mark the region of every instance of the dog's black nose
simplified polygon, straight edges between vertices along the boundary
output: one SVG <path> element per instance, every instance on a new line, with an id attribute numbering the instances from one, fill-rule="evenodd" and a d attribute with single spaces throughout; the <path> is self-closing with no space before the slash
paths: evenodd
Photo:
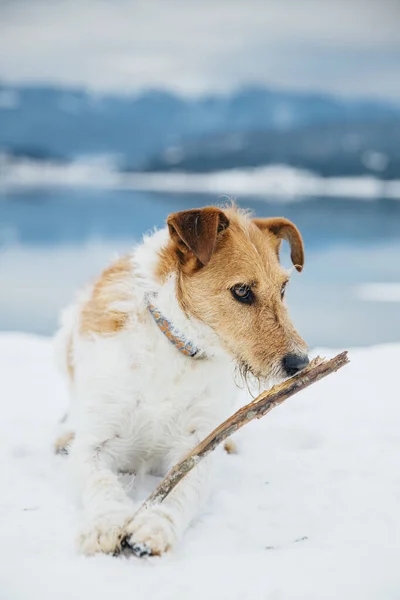
<path id="1" fill-rule="evenodd" d="M 283 359 L 282 364 L 283 362 L 283 367 L 286 372 L 288 376 L 293 376 L 304 368 L 309 364 L 309 359 L 307 355 L 287 354 Z"/>

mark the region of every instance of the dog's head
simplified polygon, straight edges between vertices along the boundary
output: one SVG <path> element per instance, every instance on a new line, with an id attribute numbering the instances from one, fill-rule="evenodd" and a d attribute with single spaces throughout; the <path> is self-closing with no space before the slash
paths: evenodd
<path id="1" fill-rule="evenodd" d="M 294 224 L 284 218 L 252 219 L 233 208 L 223 210 L 213 207 L 172 213 L 167 220 L 170 238 L 167 254 L 177 273 L 177 290 L 179 301 L 186 312 L 210 326 L 244 371 L 249 371 L 258 378 L 283 377 L 294 374 L 308 363 L 306 345 L 295 329 L 289 317 L 284 301 L 285 289 L 289 278 L 279 261 L 279 251 L 282 238 L 290 243 L 292 261 L 298 271 L 302 270 L 304 263 L 304 252 L 302 238 Z"/>

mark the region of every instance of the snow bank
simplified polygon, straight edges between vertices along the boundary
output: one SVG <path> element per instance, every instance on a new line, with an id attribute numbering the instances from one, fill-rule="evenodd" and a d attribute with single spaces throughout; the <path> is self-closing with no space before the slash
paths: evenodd
<path id="1" fill-rule="evenodd" d="M 85 186 L 158 192 L 181 193 L 204 193 L 209 194 L 261 198 L 272 197 L 284 200 L 319 197 L 370 199 L 381 198 L 400 199 L 400 181 L 383 181 L 372 176 L 323 178 L 311 172 L 283 165 L 273 165 L 248 169 L 232 169 L 218 172 L 197 174 L 181 172 L 161 173 L 120 173 L 111 159 L 106 157 L 88 161 L 83 160 L 70 163 L 39 162 L 32 160 L 12 160 L 4 156 L 0 157 L 0 192 L 39 186 Z"/>
<path id="2" fill-rule="evenodd" d="M 175 552 L 165 558 L 143 561 L 103 556 L 87 558 L 76 555 L 73 546 L 75 515 L 67 483 L 67 458 L 54 456 L 50 448 L 58 420 L 66 408 L 65 392 L 53 365 L 50 341 L 20 334 L 0 334 L 0 389 L 1 405 L 0 428 L 1 494 L 0 599 L 5 600 L 36 599 L 45 600 L 132 598 L 183 600 L 214 598 L 234 600 L 393 599 L 400 597 L 398 558 L 400 549 L 399 402 L 395 379 L 400 358 L 400 345 L 350 351 L 351 365 L 289 401 L 261 421 L 249 425 L 238 435 L 239 455 L 223 457 L 223 468 L 214 496 Z M 142 498 L 155 484 L 155 478 L 149 478 L 138 491 Z"/>
<path id="3" fill-rule="evenodd" d="M 283 165 L 271 165 L 250 169 L 234 169 L 223 171 L 203 174 L 183 173 L 160 173 L 138 174 L 130 176 L 130 184 L 136 189 L 151 191 L 165 191 L 173 193 L 207 193 L 215 195 L 222 195 L 261 198 L 271 197 L 287 200 L 320 197 L 368 199 L 383 198 L 400 199 L 400 181 L 382 181 L 372 176 L 324 178 L 312 172 Z"/>

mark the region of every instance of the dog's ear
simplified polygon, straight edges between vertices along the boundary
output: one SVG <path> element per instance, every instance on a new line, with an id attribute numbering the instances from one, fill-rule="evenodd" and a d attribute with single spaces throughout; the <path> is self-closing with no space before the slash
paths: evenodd
<path id="1" fill-rule="evenodd" d="M 218 236 L 222 232 L 229 226 L 229 219 L 222 210 L 214 207 L 208 207 L 201 209 L 197 209 L 184 211 L 171 214 L 167 219 L 167 223 L 171 239 L 175 242 L 179 259 L 183 264 L 189 258 L 194 255 L 203 266 L 207 265 L 211 258 L 216 246 Z"/>
<path id="2" fill-rule="evenodd" d="M 279 242 L 276 250 L 279 252 L 280 240 L 284 239 L 289 242 L 291 250 L 291 259 L 297 271 L 301 272 L 304 265 L 304 247 L 301 235 L 296 226 L 290 221 L 282 217 L 276 217 L 278 218 L 253 219 L 253 223 L 262 230 L 268 230 L 278 238 Z"/>

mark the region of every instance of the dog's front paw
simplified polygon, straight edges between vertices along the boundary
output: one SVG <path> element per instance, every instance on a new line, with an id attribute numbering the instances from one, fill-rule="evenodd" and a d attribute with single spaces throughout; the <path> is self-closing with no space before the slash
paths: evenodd
<path id="1" fill-rule="evenodd" d="M 121 544 L 126 534 L 125 529 L 126 525 L 130 520 L 132 516 L 122 512 L 118 512 L 96 517 L 86 522 L 81 528 L 79 532 L 77 541 L 78 549 L 84 554 L 89 555 L 93 555 L 97 553 L 118 554 L 121 549 Z"/>
<path id="2" fill-rule="evenodd" d="M 126 529 L 123 545 L 129 548 L 138 557 L 155 555 L 159 556 L 167 551 L 172 547 L 176 540 L 176 536 L 174 524 L 172 518 L 166 513 L 159 509 L 150 509 L 138 515 L 130 522 Z"/>

